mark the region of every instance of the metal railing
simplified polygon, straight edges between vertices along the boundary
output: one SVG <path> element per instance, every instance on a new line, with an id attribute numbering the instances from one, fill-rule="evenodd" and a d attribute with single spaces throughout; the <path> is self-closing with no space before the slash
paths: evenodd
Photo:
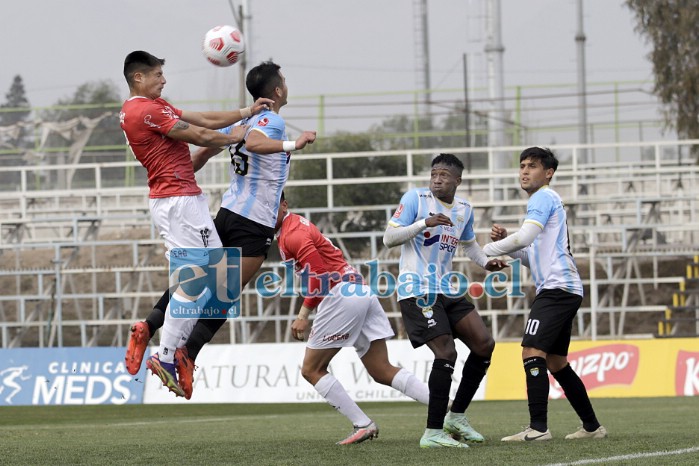
<path id="1" fill-rule="evenodd" d="M 0 274 L 0 346 L 123 345 L 130 322 L 146 315 L 167 284 L 164 250 L 148 217 L 146 187 L 127 187 L 128 179 L 115 179 L 113 175 L 137 168 L 137 162 L 101 164 L 57 165 L 41 167 L 46 179 L 59 178 L 63 170 L 77 173 L 68 187 L 60 190 L 29 182 L 36 167 L 0 167 L 5 179 L 18 179 L 16 184 L 0 186 L 0 255 L 4 258 Z M 577 320 L 576 337 L 598 339 L 642 334 L 648 336 L 666 305 L 651 299 L 680 283 L 682 270 L 676 276 L 660 270 L 696 253 L 699 242 L 699 168 L 685 155 L 699 140 L 615 145 L 551 146 L 563 159 L 552 184 L 567 204 L 574 253 L 584 275 L 586 298 Z M 369 198 L 364 205 L 339 206 L 334 192 L 341 186 L 396 183 L 403 189 L 427 184 L 426 163 L 435 151 L 394 151 L 382 152 L 294 155 L 291 163 L 305 161 L 325 164 L 325 175 L 322 179 L 289 181 L 288 187 L 324 186 L 326 194 L 320 207 L 291 209 L 310 218 L 359 265 L 379 257 L 382 272 L 396 269 L 397 251 L 388 251 L 381 242 L 383 230 L 347 231 L 332 221 L 335 216 L 358 218 L 373 212 L 388 221 L 399 199 L 385 199 L 382 205 Z M 496 169 L 498 157 L 506 157 L 515 168 L 513 157 L 521 147 L 449 149 L 453 153 L 472 160 L 471 171 L 464 172 L 459 194 L 469 198 L 475 207 L 478 239 L 484 243 L 492 221 L 516 225 L 521 221 L 526 203 L 517 183 L 517 168 Z M 296 298 L 264 299 L 251 287 L 243 293 L 243 316 L 231 320 L 219 337 L 232 342 L 289 341 L 289 325 L 299 303 Z M 525 298 L 476 299 L 477 307 L 498 340 L 519 337 L 532 292 L 531 285 L 524 284 Z M 334 169 L 334 161 L 348 158 L 364 164 L 377 157 L 399 158 L 405 172 L 393 177 L 345 178 Z M 201 185 L 210 195 L 212 212 L 217 210 L 221 192 L 227 187 L 225 157 L 216 157 L 197 175 Z M 638 162 L 595 162 L 621 150 L 639 152 Z M 394 298 L 381 300 L 400 336 L 403 328 Z M 457 259 L 454 266 L 476 280 L 483 277 L 466 259 Z M 280 263 L 270 257 L 261 271 L 282 270 Z M 578 163 L 578 153 L 585 149 L 589 163 Z M 351 242 L 363 244 L 361 249 L 344 247 Z"/>

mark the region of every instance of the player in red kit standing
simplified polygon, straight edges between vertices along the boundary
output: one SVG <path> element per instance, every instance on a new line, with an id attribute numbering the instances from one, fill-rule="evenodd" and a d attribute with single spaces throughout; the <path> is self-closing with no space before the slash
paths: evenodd
<path id="1" fill-rule="evenodd" d="M 292 337 L 302 341 L 308 328 L 308 316 L 315 309 L 316 314 L 309 337 L 302 366 L 302 375 L 328 402 L 353 423 L 354 430 L 347 438 L 337 443 L 342 445 L 353 444 L 378 437 L 379 430 L 375 422 L 368 417 L 349 396 L 343 386 L 328 370 L 329 363 L 342 347 L 354 347 L 368 373 L 376 382 L 387 385 L 424 404 L 428 404 L 429 394 L 427 386 L 407 370 L 394 366 L 389 362 L 385 340 L 395 336 L 384 311 L 377 298 L 363 282 L 361 275 L 346 261 L 341 251 L 308 220 L 298 215 L 288 212 L 288 205 L 283 194 L 276 226 L 278 246 L 283 260 L 293 260 L 297 273 L 303 273 L 309 277 L 308 294 L 292 326 Z"/>

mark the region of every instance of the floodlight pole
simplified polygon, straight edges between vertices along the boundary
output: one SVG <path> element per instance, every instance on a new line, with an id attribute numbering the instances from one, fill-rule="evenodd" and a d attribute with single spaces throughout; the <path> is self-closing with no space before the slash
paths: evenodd
<path id="1" fill-rule="evenodd" d="M 251 45 L 251 17 L 249 13 L 249 4 L 248 0 L 242 0 L 241 4 L 236 8 L 232 0 L 229 0 L 229 2 L 237 27 L 243 35 L 245 42 L 245 51 L 237 64 L 239 72 L 239 106 L 242 107 L 246 106 L 247 98 L 247 92 L 245 83 L 247 71 L 247 57 L 251 57 L 252 50 Z"/>
<path id="2" fill-rule="evenodd" d="M 588 133 L 587 129 L 588 125 L 587 116 L 586 91 L 585 43 L 586 39 L 583 28 L 583 9 L 582 0 L 577 0 L 577 30 L 575 38 L 577 46 L 578 95 L 579 133 L 579 143 L 585 145 L 588 141 Z M 578 151 L 579 157 L 577 162 L 583 164 L 587 163 L 587 147 Z"/>
<path id="3" fill-rule="evenodd" d="M 464 106 L 465 140 L 466 147 L 471 147 L 470 115 L 470 109 L 468 89 L 468 82 L 467 54 L 463 53 L 463 68 L 464 90 Z M 466 153 L 466 164 L 467 174 L 471 174 L 472 165 L 471 164 L 472 153 Z M 468 183 L 468 193 L 470 197 L 472 194 L 472 181 L 469 176 Z"/>
<path id="4" fill-rule="evenodd" d="M 503 57 L 505 48 L 502 41 L 501 26 L 501 7 L 500 0 L 489 0 L 486 5 L 487 9 L 486 20 L 486 43 L 485 50 L 487 61 L 487 70 L 490 105 L 488 113 L 488 146 L 498 148 L 505 145 L 505 131 L 504 124 L 505 120 L 504 97 L 504 72 Z M 512 163 L 505 152 L 499 150 L 492 153 L 490 170 L 500 174 L 511 167 Z M 494 192 L 495 201 L 504 199 L 504 188 L 498 188 Z M 504 180 L 499 177 L 495 180 L 496 185 L 501 185 Z"/>

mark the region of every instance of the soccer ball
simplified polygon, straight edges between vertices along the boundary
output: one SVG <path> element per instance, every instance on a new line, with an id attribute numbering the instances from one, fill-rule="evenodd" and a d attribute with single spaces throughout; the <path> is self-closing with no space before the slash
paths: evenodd
<path id="1" fill-rule="evenodd" d="M 225 67 L 235 64 L 240 58 L 244 52 L 245 48 L 245 43 L 242 33 L 237 29 L 229 25 L 217 26 L 209 30 L 205 35 L 202 48 L 202 52 L 208 61 L 216 66 Z"/>

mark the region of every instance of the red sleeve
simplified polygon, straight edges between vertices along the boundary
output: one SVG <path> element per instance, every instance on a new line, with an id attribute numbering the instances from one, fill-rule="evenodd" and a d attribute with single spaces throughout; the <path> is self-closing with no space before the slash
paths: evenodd
<path id="1" fill-rule="evenodd" d="M 144 109 L 144 119 L 143 124 L 147 125 L 154 131 L 166 135 L 179 120 L 182 113 L 182 111 L 172 106 L 166 101 L 162 99 L 158 99 L 151 101 L 149 101 Z"/>

